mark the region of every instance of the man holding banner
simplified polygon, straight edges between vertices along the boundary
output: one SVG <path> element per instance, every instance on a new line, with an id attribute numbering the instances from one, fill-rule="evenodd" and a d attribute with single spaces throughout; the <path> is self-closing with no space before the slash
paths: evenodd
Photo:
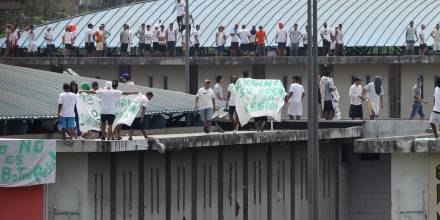
<path id="1" fill-rule="evenodd" d="M 101 115 L 100 122 L 101 122 L 100 126 L 102 135 L 101 136 L 101 140 L 104 140 L 107 136 L 107 140 L 113 140 L 115 139 L 112 131 L 113 123 L 116 117 L 116 103 L 119 97 L 123 95 L 129 95 L 138 94 L 138 92 L 123 92 L 119 90 L 113 90 L 111 81 L 106 81 L 103 89 L 95 91 L 81 91 L 80 93 L 96 94 L 97 97 L 101 98 Z M 108 125 L 107 130 L 107 134 L 105 133 L 107 124 Z"/>
<path id="2" fill-rule="evenodd" d="M 131 124 L 129 132 L 129 140 L 133 140 L 132 135 L 133 137 L 133 132 L 135 128 L 140 128 L 140 130 L 146 139 L 148 138 L 147 133 L 145 129 L 145 122 L 144 118 L 146 110 L 149 104 L 149 101 L 153 98 L 153 94 L 152 92 L 148 92 L 147 91 L 146 96 L 141 96 L 139 105 L 141 110 L 140 113 L 139 117 L 136 117 L 132 124 Z"/>

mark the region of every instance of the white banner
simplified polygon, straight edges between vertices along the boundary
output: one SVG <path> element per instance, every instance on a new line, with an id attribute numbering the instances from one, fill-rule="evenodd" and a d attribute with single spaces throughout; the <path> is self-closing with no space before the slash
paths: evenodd
<path id="1" fill-rule="evenodd" d="M 79 125 L 81 130 L 84 131 L 91 130 L 100 131 L 100 114 L 101 110 L 100 107 L 100 99 L 94 95 L 90 95 L 83 93 L 78 95 L 77 96 L 77 109 L 79 117 Z M 137 103 L 137 111 L 139 111 L 140 95 L 132 95 L 128 96 L 123 96 L 117 100 L 116 107 L 117 105 L 115 123 L 113 125 L 114 128 L 117 124 L 122 124 L 131 125 L 131 124 L 136 116 L 137 112 L 134 116 L 132 120 L 130 121 L 132 113 L 127 113 L 130 107 L 134 100 L 138 100 Z M 121 120 L 125 113 L 127 115 Z"/>
<path id="2" fill-rule="evenodd" d="M 286 95 L 285 88 L 280 80 L 257 79 L 245 78 L 239 78 L 234 87 L 235 92 L 236 108 L 237 113 L 241 126 L 247 124 L 250 119 L 254 117 L 269 116 L 273 118 L 277 121 L 281 121 L 281 110 L 284 104 L 284 99 Z"/>
<path id="3" fill-rule="evenodd" d="M 140 104 L 141 98 L 140 94 L 133 99 L 128 107 L 122 113 L 122 115 L 116 117 L 115 122 L 114 124 L 113 122 L 113 128 L 120 124 L 124 124 L 130 126 L 136 117 L 140 109 Z"/>
<path id="4" fill-rule="evenodd" d="M 36 185 L 42 184 L 55 183 L 56 173 L 56 140 L 28 140 L 6 139 L 0 139 L 0 187 L 16 187 Z"/>

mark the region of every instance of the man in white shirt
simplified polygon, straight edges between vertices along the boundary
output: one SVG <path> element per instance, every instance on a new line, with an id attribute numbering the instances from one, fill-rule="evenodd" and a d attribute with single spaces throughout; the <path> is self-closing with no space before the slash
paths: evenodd
<path id="1" fill-rule="evenodd" d="M 414 27 L 414 22 L 412 21 L 410 21 L 409 26 L 406 30 L 406 54 L 409 55 L 414 55 L 414 50 L 415 42 L 419 39 L 417 39 L 418 37 L 416 29 L 416 27 Z"/>
<path id="2" fill-rule="evenodd" d="M 363 91 L 362 84 L 361 86 L 362 80 L 358 77 L 354 77 L 354 82 L 351 86 L 349 90 L 350 103 L 349 116 L 352 120 L 354 120 L 358 117 L 361 121 L 363 119 L 363 115 L 362 102 L 364 99 L 362 95 Z"/>
<path id="3" fill-rule="evenodd" d="M 175 8 L 177 19 L 176 18 L 178 26 L 180 32 L 184 29 L 180 28 L 182 27 L 183 18 L 185 14 L 185 2 L 184 4 L 183 0 L 177 0 L 175 6 Z"/>
<path id="4" fill-rule="evenodd" d="M 339 24 L 335 33 L 336 40 L 336 44 L 335 48 L 336 52 L 336 56 L 344 56 L 345 54 L 343 45 L 344 43 L 343 36 L 344 38 L 344 32 L 342 30 L 342 24 Z"/>
<path id="5" fill-rule="evenodd" d="M 242 29 L 238 32 L 240 39 L 240 48 L 241 54 L 247 56 L 250 51 L 249 45 L 250 41 L 249 36 L 250 36 L 250 32 L 246 29 L 246 25 L 242 25 Z"/>
<path id="6" fill-rule="evenodd" d="M 437 79 L 434 94 L 434 104 L 432 112 L 430 116 L 430 122 L 432 129 L 435 138 L 438 138 L 437 127 L 440 123 L 440 79 Z"/>
<path id="7" fill-rule="evenodd" d="M 217 49 L 217 51 L 216 55 L 219 56 L 223 56 L 224 52 L 224 47 L 226 40 L 226 34 L 224 32 L 224 28 L 223 26 L 219 26 L 215 36 L 215 41 Z"/>
<path id="8" fill-rule="evenodd" d="M 224 82 L 224 80 L 222 76 L 217 76 L 216 80 L 216 84 L 214 86 L 214 90 L 216 98 L 221 101 L 226 101 L 226 100 L 223 94 L 223 89 L 221 84 L 225 83 Z"/>
<path id="9" fill-rule="evenodd" d="M 74 93 L 70 92 L 70 86 L 68 83 L 64 83 L 63 88 L 64 92 L 59 95 L 58 102 L 58 112 L 57 116 L 61 127 L 62 139 L 65 140 L 66 138 L 66 130 L 72 140 L 73 136 L 76 140 L 76 134 L 75 129 L 77 125 L 76 126 L 75 119 L 75 114 L 76 96 Z"/>
<path id="10" fill-rule="evenodd" d="M 69 57 L 72 49 L 73 35 L 68 25 L 62 35 L 62 42 L 64 45 L 64 55 L 65 57 Z"/>
<path id="11" fill-rule="evenodd" d="M 113 89 L 113 85 L 112 81 L 106 81 L 103 89 L 98 90 L 94 91 L 93 90 L 85 91 L 80 91 L 80 93 L 96 94 L 96 96 L 100 98 L 101 110 L 101 140 L 105 140 L 106 136 L 108 140 L 115 140 L 115 135 L 112 130 L 112 126 L 114 121 L 116 117 L 116 111 L 117 107 L 116 105 L 118 98 L 124 95 L 129 95 L 138 94 L 138 92 L 123 92 L 117 89 Z M 106 125 L 107 127 L 107 134 L 106 131 Z"/>
<path id="12" fill-rule="evenodd" d="M 126 24 L 124 24 L 123 27 L 123 29 L 120 34 L 120 39 L 121 47 L 120 52 L 121 56 L 126 57 L 128 56 L 128 49 L 131 43 L 130 38 L 129 26 Z"/>
<path id="13" fill-rule="evenodd" d="M 332 32 L 330 27 L 327 27 L 327 23 L 325 21 L 322 28 L 321 27 L 320 33 L 323 43 L 323 55 L 325 56 L 329 55 L 331 43 L 331 32 Z"/>
<path id="14" fill-rule="evenodd" d="M 277 56 L 285 56 L 287 40 L 287 32 L 284 28 L 284 24 L 283 23 L 279 23 L 279 29 L 276 34 L 276 41 L 278 45 L 277 52 Z"/>
<path id="15" fill-rule="evenodd" d="M 426 41 L 428 34 L 426 30 L 426 27 L 423 23 L 421 26 L 421 30 L 419 31 L 418 38 L 420 53 L 422 56 L 426 55 L 428 51 Z"/>
<path id="16" fill-rule="evenodd" d="M 154 28 L 153 32 L 152 30 L 153 36 L 153 54 L 154 56 L 158 56 L 160 51 L 159 40 L 159 25 L 155 25 Z"/>
<path id="17" fill-rule="evenodd" d="M 145 56 L 149 57 L 151 56 L 151 52 L 153 41 L 153 32 L 150 25 L 146 25 L 145 40 L 145 49 L 144 47 Z"/>
<path id="18" fill-rule="evenodd" d="M 382 82 L 382 77 L 378 76 L 376 76 L 375 80 L 364 87 L 363 94 L 367 99 L 369 112 L 370 120 L 374 120 L 378 118 L 379 116 L 379 112 L 383 107 L 383 94 L 384 96 Z"/>
<path id="19" fill-rule="evenodd" d="M 94 44 L 95 40 L 95 31 L 92 29 L 94 28 L 93 24 L 89 23 L 88 25 L 88 29 L 86 31 L 84 35 L 84 39 L 86 52 L 86 56 L 91 57 L 92 57 L 95 55 L 95 51 L 96 49 Z"/>
<path id="20" fill-rule="evenodd" d="M 431 36 L 433 39 L 434 40 L 433 45 L 433 50 L 434 54 L 436 54 L 440 53 L 440 23 L 437 23 L 435 29 L 432 31 Z"/>
<path id="21" fill-rule="evenodd" d="M 214 110 L 215 110 L 215 95 L 214 91 L 210 88 L 210 80 L 206 79 L 204 82 L 204 86 L 198 90 L 195 101 L 195 107 L 200 111 L 201 119 L 204 125 L 204 129 L 205 133 L 210 133 L 212 115 Z"/>
<path id="22" fill-rule="evenodd" d="M 300 83 L 300 77 L 298 76 L 294 76 L 293 78 L 293 82 L 290 86 L 288 95 L 286 97 L 285 102 L 290 104 L 288 106 L 288 111 L 289 119 L 292 120 L 297 119 L 295 120 L 300 120 L 302 113 L 302 101 L 305 96 L 304 88 Z"/>
<path id="23" fill-rule="evenodd" d="M 233 29 L 231 33 L 230 32 L 231 38 L 231 56 L 237 56 L 237 51 L 239 47 L 240 42 L 239 29 L 238 31 L 239 27 L 238 24 L 236 24 Z"/>
<path id="24" fill-rule="evenodd" d="M 302 34 L 300 30 L 298 30 L 298 25 L 295 23 L 293 27 L 293 30 L 290 31 L 289 35 L 291 43 L 290 46 L 290 55 L 293 56 L 298 56 L 299 43 L 303 35 Z"/>
<path id="25" fill-rule="evenodd" d="M 135 34 L 135 35 L 139 40 L 139 44 L 138 48 L 139 56 L 146 56 L 145 46 L 146 38 L 146 27 L 144 22 L 142 25 L 141 23 L 141 27 Z"/>
<path id="26" fill-rule="evenodd" d="M 199 55 L 200 51 L 200 40 L 201 34 L 200 29 L 200 25 L 196 25 L 196 31 L 193 36 L 194 53 L 194 56 L 197 57 Z"/>
<path id="27" fill-rule="evenodd" d="M 234 131 L 237 131 L 239 126 L 239 122 L 238 117 L 236 110 L 235 97 L 235 91 L 234 87 L 236 82 L 238 78 L 235 74 L 231 78 L 231 82 L 228 87 L 228 92 L 227 96 L 226 105 L 228 108 L 229 118 L 233 123 L 234 127 Z"/>
<path id="28" fill-rule="evenodd" d="M 146 130 L 144 117 L 145 117 L 146 110 L 150 103 L 153 97 L 153 93 L 151 92 L 147 92 L 145 96 L 143 95 L 141 96 L 141 100 L 139 104 L 141 111 L 139 111 L 138 115 L 139 116 L 135 118 L 131 126 L 130 127 L 129 136 L 129 140 L 133 140 L 133 137 L 132 139 L 134 129 L 139 129 L 142 133 L 143 134 L 145 139 L 149 138 L 148 137 Z"/>
<path id="29" fill-rule="evenodd" d="M 52 28 L 51 26 L 47 26 L 46 32 L 44 34 L 44 38 L 46 42 L 47 50 L 48 57 L 49 56 L 53 56 L 55 52 L 54 37 L 53 33 Z"/>
<path id="30" fill-rule="evenodd" d="M 166 31 L 167 47 L 168 54 L 167 55 L 171 57 L 171 56 L 175 56 L 175 48 L 177 36 L 177 32 L 176 31 L 173 27 L 173 23 L 171 23 L 170 22 L 169 27 Z"/>

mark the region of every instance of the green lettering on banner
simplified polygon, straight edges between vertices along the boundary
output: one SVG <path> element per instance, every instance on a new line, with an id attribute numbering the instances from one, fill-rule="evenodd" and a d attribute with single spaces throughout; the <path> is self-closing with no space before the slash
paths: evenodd
<path id="1" fill-rule="evenodd" d="M 23 156 L 21 155 L 17 155 L 16 158 L 16 164 L 15 162 L 16 166 L 22 166 L 24 164 L 23 160 Z"/>
<path id="2" fill-rule="evenodd" d="M 36 142 L 35 140 L 33 151 L 33 153 L 38 154 L 43 152 L 44 148 L 44 141 L 42 140 L 37 140 Z"/>
<path id="3" fill-rule="evenodd" d="M 7 165 L 13 165 L 14 164 L 13 160 L 13 156 L 11 155 L 7 155 L 5 158 L 4 164 L 5 163 Z"/>
<path id="4" fill-rule="evenodd" d="M 22 154 L 23 153 L 23 149 L 26 150 L 26 153 L 30 153 L 31 151 L 31 141 L 29 140 L 22 140 L 20 141 L 19 154 Z"/>
<path id="5" fill-rule="evenodd" d="M 41 182 L 40 178 L 41 178 L 43 170 L 43 169 L 40 165 L 36 165 L 32 173 L 33 173 L 33 175 L 35 179 L 38 183 Z"/>
<path id="6" fill-rule="evenodd" d="M 0 155 L 2 155 L 6 153 L 7 149 L 8 146 L 6 145 L 0 145 Z"/>
<path id="7" fill-rule="evenodd" d="M 11 171 L 9 167 L 3 167 L 2 171 L 2 175 L 1 176 L 2 182 L 9 182 L 11 178 Z"/>

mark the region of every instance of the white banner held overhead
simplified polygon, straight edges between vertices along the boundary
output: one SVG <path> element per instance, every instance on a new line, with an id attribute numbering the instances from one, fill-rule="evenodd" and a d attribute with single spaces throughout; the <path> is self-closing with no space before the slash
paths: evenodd
<path id="1" fill-rule="evenodd" d="M 133 122 L 137 115 L 140 109 L 141 95 L 140 95 L 135 96 L 135 97 L 124 111 L 122 111 L 122 115 L 116 117 L 116 119 L 114 123 L 113 124 L 113 128 L 120 124 L 124 124 L 128 126 L 130 126 Z"/>
<path id="2" fill-rule="evenodd" d="M 28 140 L 6 139 L 0 139 L 0 187 L 18 187 L 36 185 L 42 184 L 55 183 L 56 173 L 56 140 Z"/>
<path id="3" fill-rule="evenodd" d="M 273 118 L 277 121 L 281 121 L 281 110 L 284 104 L 284 99 L 286 95 L 285 88 L 280 80 L 257 79 L 245 78 L 239 78 L 234 87 L 235 91 L 236 109 L 241 126 L 247 124 L 250 119 L 254 117 L 269 116 Z"/>

